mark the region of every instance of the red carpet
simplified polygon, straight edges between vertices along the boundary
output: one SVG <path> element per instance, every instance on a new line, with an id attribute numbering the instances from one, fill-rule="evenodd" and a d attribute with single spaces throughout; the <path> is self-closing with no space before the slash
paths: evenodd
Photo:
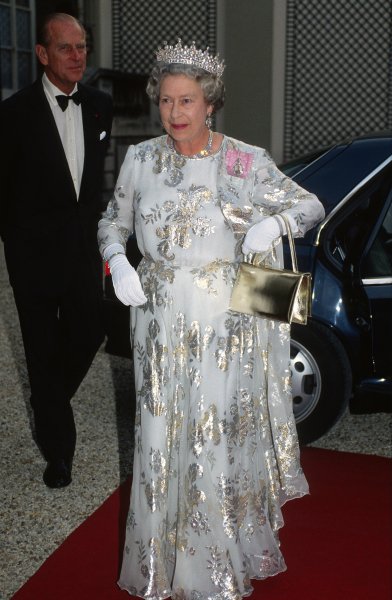
<path id="1" fill-rule="evenodd" d="M 262 582 L 253 581 L 255 590 L 250 600 L 370 600 L 392 600 L 392 460 L 387 458 L 322 450 L 305 447 L 302 451 L 302 463 L 311 488 L 311 496 L 287 503 L 284 509 L 286 525 L 281 531 L 282 548 L 288 567 L 286 572 Z M 95 513 L 69 536 L 66 540 L 47 560 L 32 578 L 13 596 L 13 600 L 124 600 L 131 597 L 117 588 L 116 584 L 124 525 L 129 497 L 129 484 L 125 484 L 113 493 Z"/>

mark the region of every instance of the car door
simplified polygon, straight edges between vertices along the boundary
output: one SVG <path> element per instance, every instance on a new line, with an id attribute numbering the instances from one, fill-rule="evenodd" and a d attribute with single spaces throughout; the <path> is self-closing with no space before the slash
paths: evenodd
<path id="1" fill-rule="evenodd" d="M 391 342 L 392 336 L 392 184 L 386 195 L 384 205 L 368 240 L 359 264 L 359 274 L 368 302 L 371 319 L 372 345 L 373 374 L 374 382 L 365 380 L 362 384 L 363 387 L 376 385 L 382 391 L 392 393 L 392 346 Z"/>
<path id="2" fill-rule="evenodd" d="M 392 332 L 391 214 L 392 180 L 392 161 L 388 160 L 340 203 L 331 214 L 322 233 L 319 252 L 322 265 L 328 279 L 317 291 L 321 306 L 315 305 L 314 316 L 333 330 L 343 343 L 351 364 L 354 396 L 358 397 L 363 392 L 369 393 L 386 391 L 392 394 L 391 381 L 392 358 L 390 341 Z M 327 297 L 322 295 L 326 289 Z"/>

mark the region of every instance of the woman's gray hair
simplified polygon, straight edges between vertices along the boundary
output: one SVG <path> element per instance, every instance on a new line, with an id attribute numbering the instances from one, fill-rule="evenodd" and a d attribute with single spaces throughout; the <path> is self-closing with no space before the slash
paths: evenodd
<path id="1" fill-rule="evenodd" d="M 173 64 L 159 63 L 152 69 L 147 85 L 146 92 L 153 102 L 157 105 L 159 104 L 160 87 L 163 80 L 167 75 L 184 75 L 193 79 L 200 84 L 206 103 L 213 106 L 214 112 L 216 112 L 224 105 L 225 93 L 225 87 L 223 81 L 217 76 L 207 72 L 203 69 L 190 65 L 177 63 Z"/>

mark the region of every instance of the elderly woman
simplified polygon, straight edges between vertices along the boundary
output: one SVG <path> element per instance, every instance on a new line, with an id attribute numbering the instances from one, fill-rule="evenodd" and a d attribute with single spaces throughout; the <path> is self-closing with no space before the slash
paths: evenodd
<path id="1" fill-rule="evenodd" d="M 229 305 L 237 268 L 245 252 L 262 252 L 270 264 L 278 265 L 282 225 L 276 215 L 287 215 L 295 236 L 301 236 L 323 218 L 323 208 L 317 198 L 296 185 L 279 171 L 266 151 L 211 131 L 211 117 L 224 103 L 223 66 L 218 57 L 178 43 L 160 49 L 146 91 L 158 105 L 166 135 L 129 147 L 112 198 L 98 228 L 101 253 L 109 262 L 116 294 L 124 304 L 130 305 L 137 401 L 133 482 L 119 587 L 142 598 L 233 599 L 252 593 L 251 579 L 263 579 L 286 569 L 279 547 L 278 532 L 283 523 L 281 507 L 286 500 L 306 494 L 308 489 L 301 467 L 290 393 L 289 352 L 290 327 L 280 322 L 230 312 Z M 124 255 L 127 239 L 134 230 L 143 258 L 136 273 Z"/>

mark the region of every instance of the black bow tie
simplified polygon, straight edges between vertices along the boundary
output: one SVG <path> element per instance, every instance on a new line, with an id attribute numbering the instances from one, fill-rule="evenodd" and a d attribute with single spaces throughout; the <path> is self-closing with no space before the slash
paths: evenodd
<path id="1" fill-rule="evenodd" d="M 63 95 L 57 95 L 56 98 L 59 105 L 63 112 L 67 108 L 69 100 L 73 100 L 78 106 L 81 102 L 81 98 L 79 90 L 72 95 L 71 96 Z"/>

